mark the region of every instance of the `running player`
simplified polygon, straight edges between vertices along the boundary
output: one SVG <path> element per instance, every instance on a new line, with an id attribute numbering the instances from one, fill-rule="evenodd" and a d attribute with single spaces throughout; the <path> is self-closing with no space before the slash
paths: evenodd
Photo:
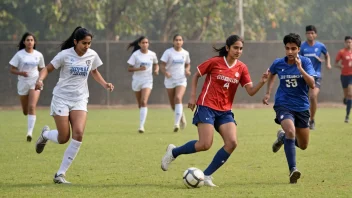
<path id="1" fill-rule="evenodd" d="M 165 76 L 164 84 L 167 90 L 168 95 L 170 103 L 172 109 L 175 113 L 174 128 L 174 132 L 178 132 L 179 128 L 184 129 L 186 125 L 186 120 L 185 115 L 183 112 L 183 105 L 182 101 L 187 85 L 187 80 L 186 76 L 188 76 L 191 74 L 190 69 L 190 59 L 189 52 L 182 48 L 183 43 L 183 39 L 181 35 L 176 34 L 173 38 L 173 47 L 166 50 L 163 54 L 161 58 L 161 71 Z"/>
<path id="2" fill-rule="evenodd" d="M 15 55 L 10 61 L 11 68 L 10 72 L 13 74 L 18 75 L 18 82 L 17 87 L 20 98 L 23 113 L 27 118 L 28 122 L 27 129 L 27 133 L 26 137 L 28 142 L 31 142 L 32 138 L 32 135 L 36 120 L 36 106 L 39 99 L 40 94 L 40 90 L 35 90 L 35 83 L 39 75 L 40 70 L 45 67 L 44 59 L 42 53 L 36 50 L 36 38 L 32 33 L 26 32 L 22 37 L 18 45 L 18 51 Z"/>
<path id="3" fill-rule="evenodd" d="M 343 90 L 344 94 L 344 104 L 346 104 L 346 110 L 345 123 L 349 123 L 349 116 L 351 108 L 352 102 L 352 37 L 350 36 L 346 36 L 345 39 L 345 48 L 341 49 L 338 53 L 336 57 L 336 67 L 340 68 L 341 70 L 341 77 L 340 77 Z M 341 61 L 341 64 L 338 63 Z"/>
<path id="4" fill-rule="evenodd" d="M 238 60 L 242 53 L 243 45 L 243 41 L 238 35 L 232 35 L 226 39 L 226 45 L 219 49 L 214 48 L 220 55 L 209 59 L 201 64 L 197 68 L 198 72 L 193 75 L 191 87 L 191 97 L 188 106 L 193 112 L 196 105 L 197 105 L 193 120 L 193 124 L 197 126 L 199 139 L 190 141 L 179 147 L 172 144 L 168 145 L 166 153 L 162 159 L 161 166 L 162 170 L 167 171 L 170 163 L 182 154 L 189 154 L 208 150 L 212 146 L 214 129 L 221 135 L 224 141 L 224 146 L 217 152 L 209 166 L 204 170 L 205 178 L 205 186 L 216 186 L 212 181 L 212 174 L 223 165 L 237 146 L 237 131 L 236 122 L 234 119 L 234 115 L 231 110 L 236 91 L 239 84 L 244 87 L 250 96 L 255 95 L 267 80 L 268 74 L 264 73 L 259 83 L 255 86 L 253 86 L 247 66 L 242 61 Z M 201 92 L 196 103 L 196 90 L 199 77 L 207 75 Z"/>
<path id="5" fill-rule="evenodd" d="M 317 36 L 317 31 L 316 27 L 312 25 L 308 25 L 307 27 L 306 25 L 306 33 L 307 41 L 302 43 L 300 53 L 300 55 L 307 57 L 310 59 L 316 72 L 315 83 L 315 89 L 310 89 L 309 91 L 310 107 L 310 115 L 311 113 L 310 122 L 310 129 L 313 130 L 315 129 L 315 116 L 317 108 L 318 99 L 318 95 L 320 91 L 322 77 L 321 70 L 321 63 L 325 61 L 320 58 L 321 54 L 324 54 L 325 58 L 326 66 L 329 69 L 331 69 L 331 65 L 330 58 L 329 54 L 324 44 L 320 42 L 315 40 Z"/>
<path id="6" fill-rule="evenodd" d="M 297 34 L 292 33 L 285 36 L 283 42 L 285 46 L 286 54 L 285 58 L 279 58 L 275 60 L 269 69 L 268 89 L 262 103 L 267 104 L 270 96 L 274 81 L 274 75 L 278 75 L 280 83 L 275 96 L 275 100 L 274 109 L 276 113 L 275 123 L 282 125 L 281 126 L 283 130 L 280 129 L 277 134 L 277 138 L 272 147 L 274 153 L 276 153 L 284 143 L 284 148 L 290 173 L 289 178 L 291 183 L 297 183 L 297 180 L 300 178 L 301 174 L 296 167 L 296 154 L 295 145 L 304 151 L 307 148 L 309 140 L 309 120 L 310 116 L 309 111 L 309 105 L 308 93 L 309 89 L 315 89 L 315 80 L 314 82 L 315 71 L 309 58 L 298 55 L 301 44 L 301 37 Z"/>
<path id="7" fill-rule="evenodd" d="M 138 103 L 138 106 L 140 110 L 140 125 L 138 130 L 140 134 L 145 132 L 144 124 L 145 125 L 148 110 L 147 105 L 150 94 L 153 87 L 153 73 L 158 76 L 159 71 L 158 60 L 155 52 L 149 50 L 149 40 L 144 36 L 142 36 L 136 40 L 128 45 L 128 49 L 133 47 L 132 54 L 127 62 L 129 66 L 128 69 L 129 72 L 133 72 L 132 83 L 132 89 L 135 93 L 136 99 Z"/>
<path id="8" fill-rule="evenodd" d="M 69 38 L 61 44 L 61 50 L 47 66 L 42 70 L 36 83 L 36 89 L 43 89 L 43 82 L 47 75 L 55 69 L 60 69 L 60 75 L 59 80 L 53 91 L 53 97 L 51 103 L 51 114 L 54 118 L 57 129 L 51 131 L 48 126 L 44 126 L 41 134 L 36 143 L 36 153 L 41 154 L 48 140 L 55 143 L 64 144 L 70 140 L 70 126 L 72 129 L 72 139 L 64 154 L 61 166 L 54 176 L 53 182 L 60 184 L 66 184 L 70 183 L 65 178 L 65 174 L 75 158 L 81 146 L 87 117 L 87 106 L 89 94 L 87 81 L 89 74 L 101 85 L 107 90 L 112 91 L 115 87 L 110 83 L 106 82 L 97 69 L 97 68 L 103 64 L 97 53 L 90 48 L 93 36 L 87 29 L 81 27 L 77 27 Z"/>

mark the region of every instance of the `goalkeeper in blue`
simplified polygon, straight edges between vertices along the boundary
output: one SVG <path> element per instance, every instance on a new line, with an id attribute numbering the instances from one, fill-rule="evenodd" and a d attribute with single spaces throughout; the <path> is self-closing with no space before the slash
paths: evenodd
<path id="1" fill-rule="evenodd" d="M 299 55 L 301 43 L 301 37 L 297 34 L 291 33 L 284 37 L 283 42 L 285 46 L 286 56 L 275 60 L 269 69 L 269 75 L 267 91 L 263 99 L 263 103 L 268 105 L 268 102 L 274 82 L 274 76 L 277 75 L 280 81 L 275 97 L 274 108 L 276 115 L 275 122 L 281 125 L 282 129 L 278 130 L 277 137 L 272 147 L 274 154 L 284 145 L 284 149 L 290 173 L 289 176 L 290 183 L 297 183 L 297 180 L 301 177 L 301 173 L 296 166 L 296 150 L 295 146 L 303 150 L 307 148 L 309 140 L 309 124 L 310 114 L 309 110 L 310 106 L 308 94 L 309 88 L 314 90 L 315 84 L 315 71 L 311 62 L 310 59 Z"/>

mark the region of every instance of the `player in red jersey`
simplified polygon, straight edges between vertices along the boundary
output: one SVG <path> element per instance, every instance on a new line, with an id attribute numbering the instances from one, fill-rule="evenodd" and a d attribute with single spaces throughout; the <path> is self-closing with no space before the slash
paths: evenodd
<path id="1" fill-rule="evenodd" d="M 189 154 L 208 150 L 212 146 L 214 129 L 221 135 L 224 141 L 224 145 L 216 154 L 213 160 L 204 172 L 205 176 L 205 186 L 214 186 L 211 175 L 219 168 L 223 165 L 237 146 L 237 137 L 236 122 L 234 119 L 234 115 L 231 111 L 234 97 L 239 83 L 244 87 L 250 96 L 254 96 L 265 83 L 268 77 L 268 72 L 264 73 L 259 83 L 255 86 L 253 86 L 247 66 L 242 61 L 238 60 L 242 53 L 243 45 L 243 41 L 238 35 L 233 35 L 226 39 L 226 45 L 219 49 L 214 48 L 219 54 L 218 56 L 211 58 L 198 66 L 198 71 L 193 76 L 191 86 L 191 98 L 189 102 L 188 107 L 193 111 L 197 103 L 197 108 L 194 115 L 193 124 L 197 126 L 198 130 L 199 140 L 193 140 L 188 142 L 182 146 L 178 147 L 172 144 L 168 145 L 166 153 L 162 159 L 161 168 L 166 172 L 170 163 L 177 157 L 182 154 Z M 207 75 L 200 95 L 196 104 L 196 90 L 199 77 Z"/>
<path id="2" fill-rule="evenodd" d="M 338 53 L 335 60 L 336 64 L 336 68 L 337 67 L 341 69 L 341 78 L 340 76 L 342 87 L 343 87 L 344 97 L 344 104 L 346 104 L 346 112 L 345 123 L 349 123 L 349 116 L 352 104 L 352 37 L 350 36 L 346 36 L 345 39 L 345 48 L 341 49 Z M 341 61 L 341 64 L 338 63 Z"/>

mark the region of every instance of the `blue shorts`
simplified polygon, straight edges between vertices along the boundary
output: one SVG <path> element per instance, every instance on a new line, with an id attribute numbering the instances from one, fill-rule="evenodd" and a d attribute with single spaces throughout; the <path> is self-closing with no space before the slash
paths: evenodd
<path id="1" fill-rule="evenodd" d="M 315 83 L 315 87 L 320 89 L 321 85 L 322 77 L 314 77 Z"/>
<path id="2" fill-rule="evenodd" d="M 233 122 L 237 125 L 236 121 L 234 119 L 234 115 L 231 110 L 227 111 L 218 111 L 208 107 L 204 106 L 198 105 L 196 110 L 194 114 L 193 120 L 193 124 L 197 126 L 198 123 L 207 123 L 212 124 L 217 132 L 219 132 L 219 127 L 223 124 L 231 122 Z"/>
<path id="3" fill-rule="evenodd" d="M 309 110 L 304 111 L 300 112 L 292 111 L 284 107 L 280 106 L 274 106 L 274 111 L 275 109 L 276 115 L 275 121 L 277 124 L 281 124 L 282 121 L 286 119 L 289 119 L 293 121 L 295 127 L 300 128 L 308 128 L 309 126 L 310 113 Z"/>
<path id="4" fill-rule="evenodd" d="M 346 75 L 348 76 L 342 75 L 340 77 L 341 83 L 343 88 L 347 88 L 348 86 L 352 84 L 352 75 Z"/>

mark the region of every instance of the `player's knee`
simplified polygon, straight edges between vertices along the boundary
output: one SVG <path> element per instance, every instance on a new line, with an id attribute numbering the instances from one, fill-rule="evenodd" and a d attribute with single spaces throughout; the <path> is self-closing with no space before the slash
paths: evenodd
<path id="1" fill-rule="evenodd" d="M 140 107 L 146 107 L 147 105 L 147 100 L 145 99 L 141 99 L 140 103 Z"/>
<path id="2" fill-rule="evenodd" d="M 346 97 L 347 99 L 352 100 L 352 93 L 348 93 Z"/>
<path id="3" fill-rule="evenodd" d="M 26 116 L 28 115 L 28 110 L 26 109 L 27 110 L 23 110 L 23 114 Z"/>
<path id="4" fill-rule="evenodd" d="M 64 144 L 68 142 L 69 140 L 69 136 L 67 137 L 62 137 L 58 136 L 58 143 L 60 144 Z"/>
<path id="5" fill-rule="evenodd" d="M 309 98 L 311 102 L 313 102 L 317 100 L 317 95 L 313 94 L 310 94 Z"/>
<path id="6" fill-rule="evenodd" d="M 227 149 L 225 150 L 234 151 L 236 149 L 238 144 L 236 140 L 232 140 L 232 141 L 225 142 L 225 146 Z"/>
<path id="7" fill-rule="evenodd" d="M 32 115 L 35 113 L 35 106 L 33 105 L 29 105 L 28 108 L 28 113 Z"/>
<path id="8" fill-rule="evenodd" d="M 182 102 L 182 97 L 180 96 L 175 96 L 174 101 L 175 104 L 181 104 Z"/>
<path id="9" fill-rule="evenodd" d="M 78 141 L 82 141 L 83 137 L 84 131 L 79 129 L 80 130 L 73 130 L 72 138 Z"/>
<path id="10" fill-rule="evenodd" d="M 212 143 L 210 142 L 200 142 L 199 149 L 199 151 L 206 151 L 210 149 L 212 145 Z"/>
<path id="11" fill-rule="evenodd" d="M 308 146 L 308 144 L 301 144 L 303 145 L 299 145 L 299 148 L 302 150 L 306 150 Z"/>

